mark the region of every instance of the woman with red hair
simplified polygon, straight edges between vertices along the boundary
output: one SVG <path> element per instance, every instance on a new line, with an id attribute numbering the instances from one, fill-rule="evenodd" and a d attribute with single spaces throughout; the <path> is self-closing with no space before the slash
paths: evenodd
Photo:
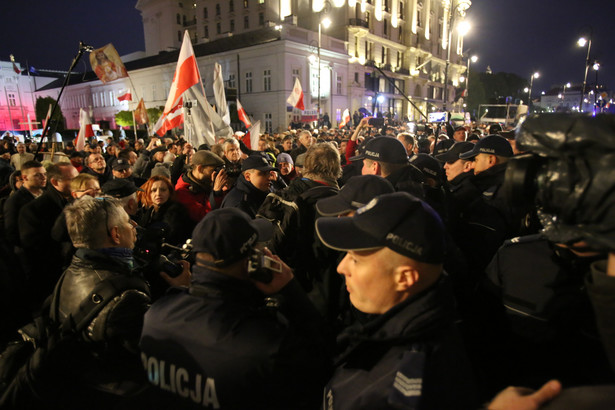
<path id="1" fill-rule="evenodd" d="M 139 225 L 147 229 L 163 229 L 165 242 L 174 245 L 182 245 L 191 235 L 194 224 L 188 217 L 188 213 L 184 206 L 175 200 L 175 193 L 173 185 L 170 179 L 161 175 L 152 176 L 142 187 L 143 191 L 138 193 L 138 198 L 142 208 L 138 221 Z"/>

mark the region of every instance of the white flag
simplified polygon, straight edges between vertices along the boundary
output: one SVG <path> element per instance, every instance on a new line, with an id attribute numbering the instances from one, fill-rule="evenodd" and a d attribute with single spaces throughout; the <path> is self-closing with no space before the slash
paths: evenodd
<path id="1" fill-rule="evenodd" d="M 214 65 L 214 80 L 213 84 L 215 101 L 219 114 L 227 125 L 231 124 L 230 123 L 230 114 L 228 110 L 226 98 L 225 96 L 224 85 L 221 66 L 216 62 Z"/>

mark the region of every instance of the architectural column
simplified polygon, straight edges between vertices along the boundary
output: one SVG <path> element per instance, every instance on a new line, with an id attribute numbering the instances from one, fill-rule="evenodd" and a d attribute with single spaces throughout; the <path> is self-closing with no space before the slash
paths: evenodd
<path id="1" fill-rule="evenodd" d="M 425 12 L 425 38 L 429 40 L 430 38 L 430 34 L 431 14 L 431 2 L 432 1 L 428 0 L 426 1 Z"/>
<path id="2" fill-rule="evenodd" d="M 416 34 L 417 32 L 417 0 L 411 0 L 412 13 L 411 28 L 412 33 Z"/>
<path id="3" fill-rule="evenodd" d="M 448 43 L 448 26 L 451 1 L 452 0 L 442 0 L 443 12 L 443 26 L 442 47 L 443 49 L 447 49 Z"/>

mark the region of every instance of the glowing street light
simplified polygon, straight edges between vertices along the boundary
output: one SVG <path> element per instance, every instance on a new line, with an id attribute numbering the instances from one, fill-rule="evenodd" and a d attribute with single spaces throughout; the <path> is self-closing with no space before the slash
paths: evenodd
<path id="1" fill-rule="evenodd" d="M 531 112 L 532 98 L 532 94 L 533 82 L 535 78 L 539 78 L 540 76 L 541 75 L 537 72 L 534 72 L 531 76 L 530 80 L 530 84 L 528 90 L 527 88 L 528 98 L 528 112 L 532 113 Z"/>
<path id="2" fill-rule="evenodd" d="M 448 98 L 449 94 L 448 79 L 449 73 L 450 59 L 452 44 L 451 46 L 452 38 L 453 26 L 458 13 L 460 17 L 465 17 L 467 9 L 472 5 L 471 0 L 443 0 L 443 3 L 445 10 L 451 8 L 449 12 L 447 54 L 445 69 L 444 84 L 444 93 L 443 110 L 447 111 Z M 466 34 L 469 29 L 469 24 L 462 21 L 458 26 L 460 36 Z M 462 32 L 466 29 L 465 33 Z"/>
<path id="3" fill-rule="evenodd" d="M 592 40 L 592 35 L 590 30 L 590 35 L 588 39 L 584 37 L 578 39 L 577 43 L 579 47 L 585 47 L 587 44 L 587 50 L 585 66 L 584 78 L 582 88 L 581 96 L 579 106 L 579 112 L 583 111 L 582 107 L 583 107 L 584 98 L 586 86 L 588 71 L 590 64 L 590 55 Z"/>

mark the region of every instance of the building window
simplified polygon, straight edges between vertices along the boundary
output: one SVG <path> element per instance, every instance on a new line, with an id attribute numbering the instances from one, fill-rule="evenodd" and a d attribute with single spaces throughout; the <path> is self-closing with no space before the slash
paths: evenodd
<path id="1" fill-rule="evenodd" d="M 182 42 L 182 35 L 181 31 L 179 31 L 177 32 L 178 36 L 178 42 Z"/>
<path id="2" fill-rule="evenodd" d="M 236 86 L 235 80 L 236 82 L 235 74 L 229 74 L 228 85 L 229 88 L 235 88 Z"/>
<path id="3" fill-rule="evenodd" d="M 179 13 L 176 16 L 176 20 L 177 24 L 181 24 L 181 17 Z"/>
<path id="4" fill-rule="evenodd" d="M 209 34 L 208 27 L 207 25 L 205 26 L 204 27 L 204 36 L 205 38 L 209 38 Z"/>
<path id="5" fill-rule="evenodd" d="M 230 32 L 233 33 L 235 29 L 235 24 L 234 19 L 231 19 L 230 22 Z"/>
<path id="6" fill-rule="evenodd" d="M 234 2 L 233 0 L 229 0 L 229 10 L 230 12 L 234 12 Z"/>
<path id="7" fill-rule="evenodd" d="M 218 4 L 216 4 L 215 9 L 216 16 L 220 16 L 220 5 Z"/>
<path id="8" fill-rule="evenodd" d="M 272 114 L 270 113 L 266 113 L 264 114 L 265 120 L 265 132 L 270 133 L 272 133 Z"/>
<path id="9" fill-rule="evenodd" d="M 264 70 L 263 75 L 263 87 L 264 91 L 271 91 L 271 70 Z"/>
<path id="10" fill-rule="evenodd" d="M 206 6 L 204 9 L 203 7 L 203 18 L 206 19 L 208 18 L 208 10 Z"/>
<path id="11" fill-rule="evenodd" d="M 260 14 L 259 12 L 259 25 L 262 26 L 265 24 L 264 15 L 265 14 L 261 12 Z"/>
<path id="12" fill-rule="evenodd" d="M 216 25 L 217 34 L 221 34 L 221 23 L 218 22 Z"/>
<path id="13" fill-rule="evenodd" d="M 9 93 L 8 94 L 8 104 L 11 106 L 16 106 L 16 99 L 15 94 Z"/>
<path id="14" fill-rule="evenodd" d="M 244 16 L 244 29 L 249 29 L 249 16 Z"/>
<path id="15" fill-rule="evenodd" d="M 359 74 L 360 73 L 356 72 L 354 74 L 354 82 L 360 85 L 359 80 Z"/>
<path id="16" fill-rule="evenodd" d="M 399 4 L 398 8 L 399 12 L 399 19 L 404 19 L 404 5 L 403 1 L 400 1 Z"/>
<path id="17" fill-rule="evenodd" d="M 259 4 L 264 4 L 265 2 L 265 0 L 259 0 Z"/>
<path id="18" fill-rule="evenodd" d="M 387 37 L 388 37 L 389 34 L 388 19 L 384 19 L 383 22 L 383 26 L 384 36 Z"/>
<path id="19" fill-rule="evenodd" d="M 420 6 L 417 6 L 417 27 L 422 27 L 422 5 L 418 5 Z"/>
<path id="20" fill-rule="evenodd" d="M 252 72 L 246 72 L 245 75 L 246 91 L 245 91 L 247 94 L 252 93 Z"/>
<path id="21" fill-rule="evenodd" d="M 152 100 L 156 100 L 157 99 L 156 92 L 156 84 L 154 84 L 156 83 L 152 84 Z"/>
<path id="22" fill-rule="evenodd" d="M 398 42 L 403 42 L 403 26 L 399 25 L 398 30 Z"/>
<path id="23" fill-rule="evenodd" d="M 388 13 L 390 12 L 389 1 L 390 0 L 384 0 L 384 11 Z"/>
<path id="24" fill-rule="evenodd" d="M 292 75 L 291 73 L 292 81 L 292 85 L 294 86 L 295 81 L 297 78 L 300 82 L 300 70 L 295 68 L 293 69 L 292 70 Z"/>
<path id="25" fill-rule="evenodd" d="M 248 8 L 249 7 L 249 3 L 248 0 L 243 0 L 243 6 L 244 8 Z"/>
<path id="26" fill-rule="evenodd" d="M 366 11 L 365 14 L 365 19 L 367 27 L 369 28 L 370 26 L 371 15 L 369 11 Z"/>
<path id="27" fill-rule="evenodd" d="M 340 75 L 336 75 L 336 87 L 337 93 L 338 95 L 342 95 L 342 76 Z"/>

